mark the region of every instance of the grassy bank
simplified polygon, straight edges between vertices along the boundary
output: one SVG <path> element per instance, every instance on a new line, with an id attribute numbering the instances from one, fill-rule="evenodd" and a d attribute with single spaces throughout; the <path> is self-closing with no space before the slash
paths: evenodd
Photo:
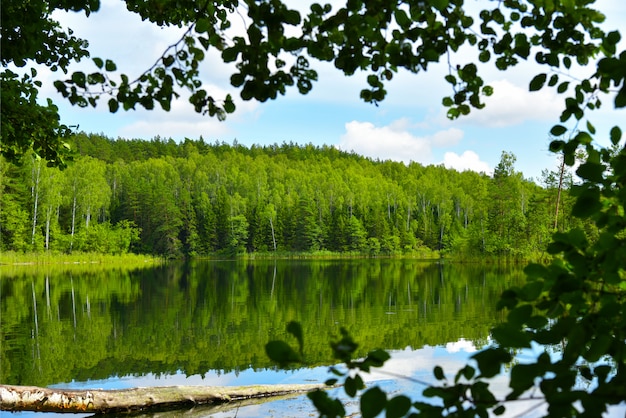
<path id="1" fill-rule="evenodd" d="M 131 265 L 140 265 L 160 263 L 162 260 L 153 256 L 148 255 L 128 254 L 117 255 L 94 253 L 76 253 L 68 254 L 48 252 L 27 253 L 9 252 L 2 252 L 0 255 L 0 265 L 38 265 L 61 264 L 101 264 L 122 265 L 126 266 Z"/>
<path id="2" fill-rule="evenodd" d="M 236 254 L 218 253 L 205 256 L 198 256 L 193 258 L 198 259 L 246 259 L 250 260 L 281 259 L 354 259 L 377 258 L 392 258 L 396 259 L 405 258 L 427 260 L 437 260 L 441 258 L 439 252 L 426 249 L 414 251 L 407 253 L 396 253 L 387 255 L 379 254 L 374 255 L 363 252 L 336 252 L 323 250 L 303 252 L 275 251 L 257 252 Z"/>

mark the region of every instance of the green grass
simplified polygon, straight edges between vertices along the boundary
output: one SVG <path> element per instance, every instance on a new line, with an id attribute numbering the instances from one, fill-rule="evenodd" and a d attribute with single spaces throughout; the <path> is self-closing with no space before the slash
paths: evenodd
<path id="1" fill-rule="evenodd" d="M 354 251 L 338 252 L 322 250 L 302 252 L 280 251 L 261 251 L 250 253 L 244 253 L 235 255 L 213 254 L 206 256 L 198 256 L 193 258 L 200 259 L 245 259 L 252 260 L 257 259 L 261 260 L 268 259 L 347 259 L 370 258 L 407 258 L 429 260 L 436 260 L 441 258 L 439 252 L 426 249 L 417 250 L 406 253 L 383 254 L 371 255 L 365 252 Z"/>
<path id="2" fill-rule="evenodd" d="M 129 254 L 117 255 L 93 253 L 77 253 L 67 254 L 47 252 L 27 253 L 10 252 L 0 252 L 0 265 L 37 265 L 60 264 L 86 264 L 137 265 L 148 265 L 161 262 L 161 259 L 149 255 Z"/>

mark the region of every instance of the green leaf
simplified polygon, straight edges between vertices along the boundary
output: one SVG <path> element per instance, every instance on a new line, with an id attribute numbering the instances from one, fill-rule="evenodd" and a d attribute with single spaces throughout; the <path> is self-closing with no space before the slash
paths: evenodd
<path id="1" fill-rule="evenodd" d="M 533 363 L 529 364 L 516 364 L 511 370 L 510 387 L 518 393 L 520 393 L 528 389 L 533 386 L 535 378 L 540 375 L 543 369 L 538 363 Z"/>
<path id="2" fill-rule="evenodd" d="M 584 356 L 587 361 L 591 362 L 595 362 L 599 360 L 604 355 L 609 354 L 609 349 L 612 342 L 612 336 L 605 334 L 601 334 L 595 337 L 591 343 L 587 352 Z"/>
<path id="3" fill-rule="evenodd" d="M 229 47 L 231 48 L 227 48 L 222 51 L 222 59 L 223 59 L 225 63 L 232 62 L 236 60 L 238 55 L 240 51 L 238 48 L 234 47 Z"/>
<path id="4" fill-rule="evenodd" d="M 543 282 L 539 280 L 534 280 L 527 283 L 520 289 L 518 294 L 520 299 L 525 301 L 530 302 L 534 301 L 540 296 L 543 289 Z"/>
<path id="5" fill-rule="evenodd" d="M 113 98 L 112 98 L 108 101 L 109 111 L 112 113 L 116 113 L 119 108 L 119 104 L 117 100 Z"/>
<path id="6" fill-rule="evenodd" d="M 230 94 L 226 97 L 224 104 L 224 111 L 227 113 L 233 113 L 236 109 L 236 107 L 234 103 Z"/>
<path id="7" fill-rule="evenodd" d="M 210 27 L 210 23 L 208 19 L 200 18 L 196 23 L 195 29 L 197 33 L 203 33 L 208 31 Z"/>
<path id="8" fill-rule="evenodd" d="M 300 358 L 290 345 L 283 341 L 278 340 L 274 340 L 267 343 L 265 347 L 266 353 L 271 360 L 283 365 L 291 363 L 300 361 Z"/>
<path id="9" fill-rule="evenodd" d="M 412 405 L 411 401 L 408 397 L 403 395 L 399 395 L 391 399 L 387 402 L 386 411 L 386 418 L 397 418 L 406 416 Z"/>
<path id="10" fill-rule="evenodd" d="M 441 366 L 435 366 L 433 371 L 434 375 L 437 380 L 445 380 L 445 375 Z"/>
<path id="11" fill-rule="evenodd" d="M 168 56 L 163 57 L 162 61 L 163 61 L 163 66 L 168 67 L 175 63 L 175 58 L 171 55 L 166 55 Z"/>
<path id="12" fill-rule="evenodd" d="M 381 412 L 385 409 L 387 400 L 386 395 L 379 387 L 375 386 L 363 393 L 362 397 L 361 395 L 360 406 L 361 414 L 363 418 L 374 418 Z"/>
<path id="13" fill-rule="evenodd" d="M 434 7 L 436 9 L 440 11 L 442 11 L 447 8 L 449 4 L 449 0 L 430 0 L 430 5 Z"/>
<path id="14" fill-rule="evenodd" d="M 600 191 L 594 188 L 590 188 L 585 190 L 577 199 L 572 209 L 572 215 L 580 218 L 584 218 L 588 217 L 602 209 L 602 205 L 600 201 Z"/>
<path id="15" fill-rule="evenodd" d="M 320 416 L 331 417 L 342 417 L 346 415 L 345 409 L 339 399 L 330 398 L 327 392 L 322 390 L 316 390 L 311 392 L 306 395 L 313 403 L 315 407 L 320 414 Z"/>
<path id="16" fill-rule="evenodd" d="M 345 380 L 344 385 L 344 389 L 347 395 L 351 397 L 355 397 L 358 390 L 364 389 L 364 383 L 361 377 L 357 373 L 354 377 L 348 376 Z"/>
<path id="17" fill-rule="evenodd" d="M 539 90 L 543 87 L 545 83 L 547 78 L 547 74 L 543 73 L 536 75 L 531 81 L 529 86 L 529 90 L 531 91 L 535 91 Z"/>
<path id="18" fill-rule="evenodd" d="M 505 364 L 511 361 L 511 355 L 506 351 L 500 348 L 489 348 L 478 352 L 471 357 L 477 362 L 477 363 L 481 373 L 481 376 L 487 378 L 492 377 L 500 373 L 502 364 Z"/>
<path id="19" fill-rule="evenodd" d="M 577 134 L 575 138 L 578 143 L 581 144 L 585 145 L 590 144 L 593 140 L 593 139 L 590 134 L 584 131 L 582 131 Z"/>
<path id="20" fill-rule="evenodd" d="M 532 306 L 528 304 L 518 306 L 509 312 L 507 318 L 508 322 L 516 325 L 521 326 L 525 324 L 532 314 Z"/>
<path id="21" fill-rule="evenodd" d="M 548 82 L 548 86 L 552 87 L 558 83 L 558 79 L 559 79 L 557 74 L 553 74 Z"/>
<path id="22" fill-rule="evenodd" d="M 588 121 L 586 122 L 587 128 L 590 134 L 594 135 L 596 132 L 596 130 L 594 126 Z"/>
<path id="23" fill-rule="evenodd" d="M 396 21 L 401 28 L 407 28 L 411 25 L 412 21 L 411 20 L 405 11 L 401 9 L 396 9 L 394 13 L 394 16 Z"/>
<path id="24" fill-rule="evenodd" d="M 529 328 L 537 330 L 540 329 L 544 328 L 548 323 L 548 319 L 544 316 L 538 315 L 534 315 L 529 318 L 526 322 L 526 324 Z"/>
<path id="25" fill-rule="evenodd" d="M 102 59 L 97 57 L 95 57 L 94 59 L 93 57 L 93 61 L 98 68 L 101 69 L 103 67 L 104 63 Z"/>
<path id="26" fill-rule="evenodd" d="M 566 143 L 564 142 L 566 141 L 559 140 L 555 140 L 550 142 L 549 148 L 551 152 L 556 152 L 554 153 L 561 151 L 564 147 Z"/>
<path id="27" fill-rule="evenodd" d="M 376 349 L 368 353 L 366 360 L 370 362 L 374 367 L 382 367 L 386 361 L 390 359 L 390 355 L 386 350 Z"/>
<path id="28" fill-rule="evenodd" d="M 597 183 L 602 181 L 605 168 L 602 164 L 592 163 L 588 162 L 581 165 L 575 172 L 582 178 L 588 180 L 592 182 Z"/>
<path id="29" fill-rule="evenodd" d="M 474 376 L 476 372 L 475 368 L 472 367 L 468 365 L 467 365 L 458 371 L 454 379 L 455 384 L 456 384 L 460 381 L 462 377 L 466 379 L 464 380 L 470 381 Z"/>
<path id="30" fill-rule="evenodd" d="M 116 69 L 116 64 L 112 61 L 108 59 L 107 59 L 105 63 L 105 70 L 109 72 L 115 71 Z"/>
<path id="31" fill-rule="evenodd" d="M 547 273 L 547 269 L 543 264 L 535 263 L 529 263 L 524 269 L 524 273 L 528 276 L 534 278 L 539 278 L 544 277 Z"/>
<path id="32" fill-rule="evenodd" d="M 610 134 L 610 138 L 611 142 L 613 145 L 617 145 L 621 139 L 622 135 L 622 131 L 621 130 L 618 126 L 615 126 L 611 129 Z"/>
<path id="33" fill-rule="evenodd" d="M 508 324 L 502 324 L 492 330 L 492 335 L 494 339 L 504 347 L 515 348 L 530 348 L 530 338 L 528 334 L 520 330 L 516 327 Z"/>
<path id="34" fill-rule="evenodd" d="M 84 73 L 82 72 L 74 72 L 71 77 L 72 82 L 73 82 L 78 86 L 82 88 L 85 88 L 86 82 L 86 77 Z"/>
<path id="35" fill-rule="evenodd" d="M 567 128 L 565 126 L 561 125 L 555 125 L 551 128 L 550 133 L 551 135 L 557 137 L 555 136 L 560 136 L 567 132 Z"/>

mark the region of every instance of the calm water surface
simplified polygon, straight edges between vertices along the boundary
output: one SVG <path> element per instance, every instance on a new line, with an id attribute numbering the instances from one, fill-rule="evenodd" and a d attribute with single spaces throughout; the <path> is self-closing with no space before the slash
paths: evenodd
<path id="1" fill-rule="evenodd" d="M 323 382 L 328 376 L 328 366 L 333 364 L 329 343 L 344 326 L 360 345 L 360 355 L 378 347 L 393 351 L 393 357 L 383 372 L 366 377 L 379 383 L 389 392 L 415 391 L 415 384 L 388 374 L 392 373 L 430 381 L 433 367 L 439 364 L 453 372 L 462 366 L 470 353 L 488 343 L 488 329 L 503 318 L 494 305 L 503 289 L 523 281 L 522 269 L 419 262 L 414 260 L 340 260 L 336 261 L 198 261 L 139 270 L 87 268 L 0 268 L 1 315 L 0 382 L 6 384 L 105 389 L 178 384 L 227 385 Z M 264 344 L 273 339 L 293 340 L 285 331 L 285 325 L 292 320 L 300 321 L 304 329 L 306 367 L 285 371 L 276 370 L 264 353 Z M 214 415 L 219 416 L 308 416 L 313 410 L 303 397 Z"/>

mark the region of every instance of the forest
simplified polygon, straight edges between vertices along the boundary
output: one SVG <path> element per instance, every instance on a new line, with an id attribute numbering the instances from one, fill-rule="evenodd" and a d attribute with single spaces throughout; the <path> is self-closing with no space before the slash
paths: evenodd
<path id="1" fill-rule="evenodd" d="M 469 171 L 459 172 L 443 167 L 374 160 L 328 146 L 301 145 L 290 143 L 247 147 L 240 144 L 187 139 L 181 143 L 158 137 L 150 141 L 107 138 L 102 135 L 79 133 L 72 138 L 72 148 L 78 151 L 65 170 L 49 167 L 42 158 L 25 158 L 21 165 L 3 160 L 0 166 L 0 251 L 21 252 L 92 252 L 116 254 L 131 252 L 178 258 L 216 255 L 229 256 L 248 254 L 326 254 L 339 253 L 362 256 L 385 256 L 408 255 L 425 258 L 442 256 L 460 259 L 493 258 L 516 260 L 538 259 L 543 256 L 552 233 L 580 226 L 593 236 L 593 226 L 569 215 L 573 200 L 568 191 L 575 186 L 572 174 L 564 164 L 544 169 L 541 179 L 528 179 L 515 169 L 516 156 L 504 150 L 492 176 Z"/>

